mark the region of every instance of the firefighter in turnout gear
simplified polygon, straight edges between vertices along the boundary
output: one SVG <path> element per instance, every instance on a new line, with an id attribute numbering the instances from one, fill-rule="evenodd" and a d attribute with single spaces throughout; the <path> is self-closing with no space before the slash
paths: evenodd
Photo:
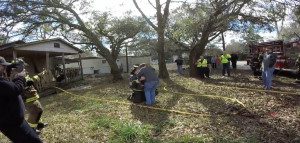
<path id="1" fill-rule="evenodd" d="M 39 122 L 42 114 L 43 113 L 43 109 L 40 102 L 39 101 L 39 96 L 36 89 L 34 85 L 34 80 L 27 75 L 25 78 L 26 80 L 26 84 L 24 93 L 22 95 L 23 101 L 25 105 L 25 109 L 28 111 L 29 115 L 27 121 L 30 126 L 31 127 L 39 134 L 41 129 L 48 125 L 47 124 L 41 123 Z M 24 68 L 28 65 L 23 59 L 19 58 L 16 59 L 12 61 L 12 65 L 16 67 L 17 69 L 20 67 Z M 36 81 L 38 80 L 40 79 L 36 79 Z"/>
<path id="2" fill-rule="evenodd" d="M 259 78 L 260 78 L 262 73 L 261 72 L 261 65 L 262 59 L 260 58 L 261 56 L 257 53 L 255 54 L 254 54 L 250 62 L 250 65 L 253 72 L 254 77 Z"/>
<path id="3" fill-rule="evenodd" d="M 128 101 L 129 100 L 135 103 L 140 103 L 146 101 L 144 90 L 144 88 L 143 83 L 139 81 L 139 77 L 136 75 L 137 69 L 138 71 L 138 66 L 134 66 L 131 71 L 129 81 L 131 82 L 129 83 L 131 90 L 132 88 L 133 93 L 128 97 Z"/>
<path id="4" fill-rule="evenodd" d="M 220 60 L 223 66 L 222 73 L 222 74 L 224 77 L 226 72 L 228 75 L 229 77 L 230 75 L 230 61 L 231 57 L 230 54 L 222 54 L 220 58 Z"/>
<path id="5" fill-rule="evenodd" d="M 48 124 L 44 123 L 41 123 L 40 121 L 41 115 L 42 117 L 43 110 L 42 106 L 38 99 L 39 99 L 39 95 L 37 91 L 34 86 L 34 82 L 32 78 L 31 79 L 28 75 L 25 77 L 26 81 L 26 85 L 25 92 L 23 96 L 24 104 L 25 102 L 25 107 L 29 114 L 27 121 L 32 128 L 38 133 L 40 133 L 40 130 L 46 126 Z"/>
<path id="6" fill-rule="evenodd" d="M 196 63 L 198 74 L 200 77 L 200 78 L 204 78 L 204 74 L 207 78 L 209 78 L 209 74 L 208 61 L 202 56 L 201 55 L 199 61 L 198 59 Z"/>

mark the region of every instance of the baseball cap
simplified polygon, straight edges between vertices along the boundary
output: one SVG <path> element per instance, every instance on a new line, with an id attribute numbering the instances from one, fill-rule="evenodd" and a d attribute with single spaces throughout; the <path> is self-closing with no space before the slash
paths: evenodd
<path id="1" fill-rule="evenodd" d="M 6 61 L 3 57 L 2 57 L 0 55 L 0 65 L 2 65 L 7 66 L 12 64 L 7 62 Z"/>

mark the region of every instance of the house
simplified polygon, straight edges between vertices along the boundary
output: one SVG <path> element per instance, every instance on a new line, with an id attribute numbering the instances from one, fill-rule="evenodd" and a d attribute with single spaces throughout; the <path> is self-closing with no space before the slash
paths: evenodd
<path id="1" fill-rule="evenodd" d="M 123 68 L 123 71 L 126 72 L 127 72 L 127 68 L 129 73 L 130 71 L 130 70 L 134 65 L 138 65 L 142 63 L 151 64 L 151 56 L 127 56 L 128 62 L 128 67 L 126 61 L 126 56 L 122 56 L 124 55 L 120 56 L 119 57 L 120 61 Z"/>
<path id="2" fill-rule="evenodd" d="M 0 56 L 4 57 L 8 62 L 21 56 L 29 66 L 26 68 L 30 75 L 32 76 L 42 72 L 42 71 L 46 70 L 52 73 L 52 76 L 56 77 L 62 74 L 68 77 L 69 73 L 75 70 L 68 70 L 65 66 L 65 55 L 75 55 L 73 54 L 80 55 L 83 51 L 69 43 L 64 40 L 59 38 L 54 39 L 50 39 L 31 42 L 18 41 L 10 43 L 5 44 L 0 46 Z M 82 75 L 81 61 L 78 59 L 77 73 L 76 77 Z M 57 70 L 58 65 L 63 65 L 63 69 L 62 69 L 60 74 Z M 56 60 L 58 56 L 62 60 Z"/>
<path id="3" fill-rule="evenodd" d="M 89 56 L 85 57 L 82 57 L 82 65 L 83 73 L 84 75 L 97 74 L 106 74 L 110 73 L 111 70 L 109 65 L 106 60 L 101 56 Z M 128 57 L 121 55 L 116 61 L 116 62 L 119 68 L 122 72 L 127 72 L 127 65 L 126 58 L 128 62 L 128 70 L 130 73 L 130 69 L 134 66 L 132 65 L 144 63 L 150 64 L 151 58 L 150 56 L 142 56 L 138 57 L 134 56 L 126 56 Z M 66 68 L 72 68 L 78 66 L 77 63 L 70 63 L 66 62 Z M 75 60 L 77 60 L 77 58 L 72 58 Z"/>

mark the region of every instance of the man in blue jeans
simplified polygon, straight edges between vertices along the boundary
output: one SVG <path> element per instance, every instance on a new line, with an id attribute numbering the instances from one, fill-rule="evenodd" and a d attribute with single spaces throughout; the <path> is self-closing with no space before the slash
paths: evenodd
<path id="1" fill-rule="evenodd" d="M 274 70 L 274 66 L 276 62 L 276 58 L 277 58 L 275 54 L 273 54 L 272 50 L 268 48 L 267 50 L 266 48 L 266 52 L 263 57 L 262 66 L 262 77 L 263 81 L 264 89 L 269 90 L 271 89 L 272 85 L 272 83 L 273 73 L 275 69 Z"/>
<path id="2" fill-rule="evenodd" d="M 40 143 L 42 142 L 39 138 L 35 131 L 31 128 L 25 120 L 24 115 L 24 110 L 25 110 L 23 102 L 21 96 L 20 96 L 23 92 L 26 81 L 25 80 L 25 71 L 23 70 L 19 73 L 19 71 L 13 70 L 15 74 L 10 77 L 13 77 L 12 83 L 5 78 L 7 78 L 6 67 L 10 65 L 10 63 L 7 63 L 3 57 L 0 57 L 0 131 L 6 136 L 14 143 Z"/>
<path id="3" fill-rule="evenodd" d="M 137 75 L 139 78 L 140 76 L 140 80 L 145 80 L 144 86 L 144 90 L 146 99 L 146 104 L 150 106 L 153 106 L 151 105 L 155 104 L 155 91 L 159 83 L 159 80 L 157 74 L 155 73 L 155 69 L 150 66 L 151 65 L 141 64 L 139 67 L 140 69 Z"/>

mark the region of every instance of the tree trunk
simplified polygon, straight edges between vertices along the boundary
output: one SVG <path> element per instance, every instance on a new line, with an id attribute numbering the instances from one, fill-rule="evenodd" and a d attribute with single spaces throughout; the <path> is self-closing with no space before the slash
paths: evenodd
<path id="1" fill-rule="evenodd" d="M 189 66 L 190 68 L 189 73 L 190 77 L 196 77 L 197 75 L 197 69 L 195 64 L 197 60 L 198 59 L 194 57 L 198 57 L 198 54 L 197 56 L 195 50 L 197 49 L 193 48 L 190 52 L 189 57 Z"/>
<path id="2" fill-rule="evenodd" d="M 121 72 L 116 62 L 117 61 L 110 58 L 107 58 L 107 61 L 111 69 L 111 73 L 113 77 L 113 81 L 118 81 L 123 80 L 123 78 L 121 74 Z"/>
<path id="3" fill-rule="evenodd" d="M 111 69 L 111 73 L 113 77 L 113 81 L 118 81 L 123 80 L 122 74 L 116 62 L 117 57 L 109 53 L 109 51 L 103 51 L 105 50 L 99 51 L 101 50 L 96 50 L 98 54 L 104 57 L 107 61 Z"/>
<path id="4" fill-rule="evenodd" d="M 226 50 L 225 43 L 224 35 L 222 31 L 221 36 L 222 41 L 223 51 L 225 51 Z"/>
<path id="5" fill-rule="evenodd" d="M 189 57 L 189 64 L 190 68 L 189 75 L 192 77 L 196 77 L 197 75 L 197 71 L 196 66 L 195 64 L 198 59 L 199 59 L 200 55 L 202 55 L 204 53 L 206 45 L 207 45 L 209 41 L 208 42 L 209 35 L 208 33 L 204 33 L 201 39 L 200 38 L 200 42 L 195 45 L 190 52 Z"/>
<path id="6" fill-rule="evenodd" d="M 165 53 L 164 48 L 165 44 L 164 35 L 164 29 L 160 29 L 156 32 L 158 32 L 158 38 L 157 47 L 158 57 L 159 73 L 159 77 L 164 79 L 168 79 L 169 78 L 169 74 L 167 70 L 165 59 Z"/>

